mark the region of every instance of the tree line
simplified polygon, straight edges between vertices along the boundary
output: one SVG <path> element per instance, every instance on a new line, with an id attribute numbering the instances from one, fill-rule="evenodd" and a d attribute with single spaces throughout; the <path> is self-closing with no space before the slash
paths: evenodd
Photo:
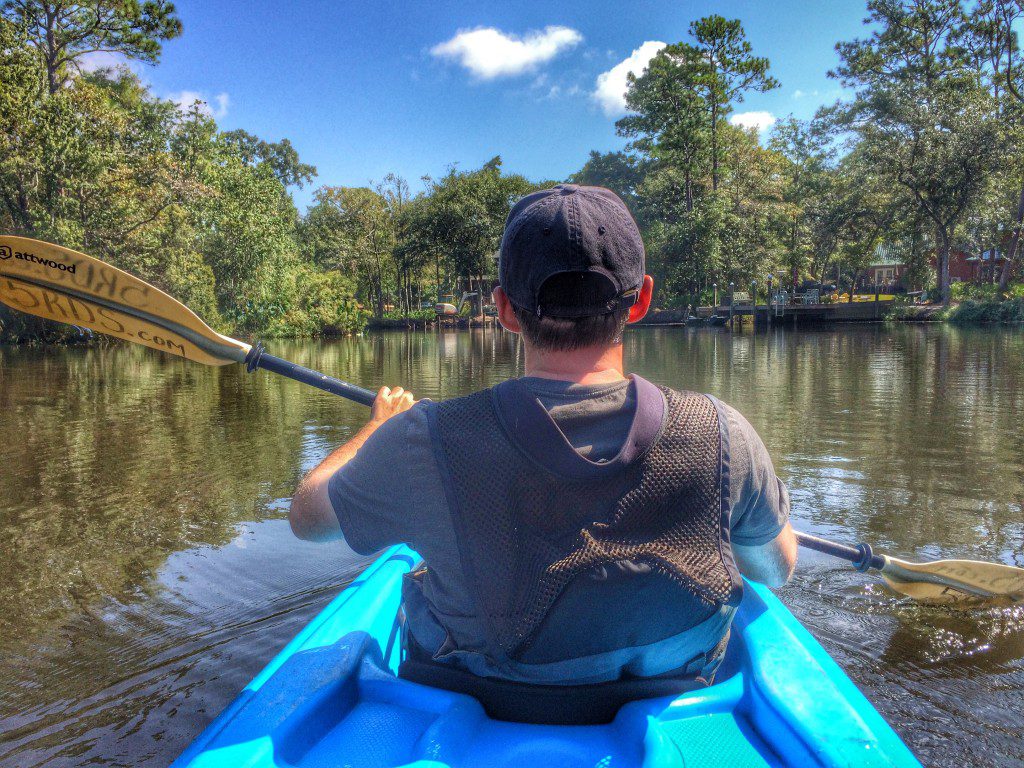
<path id="1" fill-rule="evenodd" d="M 631 140 L 625 151 L 592 155 L 575 180 L 612 187 L 629 200 L 642 225 L 651 261 L 669 297 L 708 297 L 708 285 L 765 283 L 770 274 L 783 286 L 809 279 L 849 286 L 880 253 L 897 253 L 908 267 L 904 280 L 913 287 L 930 288 L 945 303 L 951 298 L 950 257 L 954 249 L 973 256 L 997 249 L 1006 257 L 993 279 L 1004 294 L 1020 260 L 1019 244 L 1024 207 L 1024 169 L 1021 137 L 1024 73 L 1014 27 L 1024 16 L 1021 0 L 868 0 L 865 37 L 836 44 L 840 64 L 830 73 L 849 97 L 819 111 L 811 121 L 784 119 L 774 126 L 763 145 L 754 131 L 729 124 L 728 116 L 747 94 L 777 88 L 766 58 L 755 55 L 739 21 L 713 16 L 692 23 L 688 40 L 662 49 L 639 77 L 630 76 L 627 103 L 631 113 L 616 123 L 619 134 Z"/>
<path id="2" fill-rule="evenodd" d="M 163 0 L 7 0 L 0 4 L 0 231 L 49 240 L 96 255 L 138 275 L 186 302 L 219 330 L 275 336 L 352 332 L 370 319 L 428 314 L 435 301 L 489 288 L 505 216 L 514 201 L 554 180 L 534 181 L 503 171 L 500 156 L 472 171 L 452 167 L 415 194 L 397 174 L 365 187 L 321 186 L 305 214 L 297 210 L 290 193 L 317 177 L 287 139 L 270 143 L 243 130 L 223 131 L 200 102 L 186 108 L 156 97 L 127 67 L 90 71 L 87 56 L 96 51 L 114 52 L 129 60 L 157 63 L 163 43 L 183 33 L 175 6 Z M 784 118 L 765 137 L 728 121 L 747 95 L 779 88 L 766 57 L 755 54 L 739 21 L 711 15 L 692 23 L 687 39 L 662 49 L 639 76 L 629 76 L 626 116 L 615 127 L 628 142 L 622 152 L 594 153 L 568 181 L 607 186 L 624 197 L 641 225 L 663 306 L 710 300 L 713 286 L 763 284 L 769 274 L 781 285 L 812 280 L 850 285 L 883 247 L 898 251 L 908 266 L 905 281 L 950 298 L 949 258 L 955 250 L 976 254 L 998 248 L 1006 257 L 997 280 L 1003 293 L 1014 275 L 1024 209 L 1024 164 L 1021 152 L 1024 76 L 1014 27 L 1024 15 L 1022 0 L 869 0 L 866 36 L 837 44 L 840 63 L 831 74 L 849 95 L 807 121 Z M 64 330 L 0 310 L 0 339 L 57 338 Z"/>

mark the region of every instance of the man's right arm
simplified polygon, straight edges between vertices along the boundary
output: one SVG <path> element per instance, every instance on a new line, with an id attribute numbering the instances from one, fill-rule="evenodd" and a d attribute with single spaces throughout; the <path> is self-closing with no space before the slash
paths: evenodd
<path id="1" fill-rule="evenodd" d="M 732 548 L 735 561 L 742 574 L 753 580 L 771 587 L 780 587 L 787 583 L 793 572 L 797 559 L 798 546 L 796 536 L 791 524 L 787 522 L 776 538 L 766 544 L 751 546 L 733 544 Z"/>
<path id="2" fill-rule="evenodd" d="M 770 456 L 759 435 L 743 416 L 729 406 L 725 405 L 730 437 L 730 463 L 732 515 L 730 533 L 734 559 L 741 573 L 752 580 L 774 587 L 783 586 L 792 575 L 797 559 L 797 539 L 789 522 L 790 504 L 788 490 L 776 475 Z"/>

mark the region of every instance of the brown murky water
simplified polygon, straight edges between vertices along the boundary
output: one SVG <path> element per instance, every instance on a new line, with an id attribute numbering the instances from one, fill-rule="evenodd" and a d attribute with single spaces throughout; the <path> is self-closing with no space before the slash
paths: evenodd
<path id="1" fill-rule="evenodd" d="M 0 349 L 0 766 L 167 764 L 307 620 L 358 572 L 365 561 L 339 546 L 312 546 L 292 539 L 283 515 L 299 475 L 361 426 L 364 408 L 269 375 L 191 365 L 136 348 Z M 864 540 L 904 558 L 975 557 L 1024 566 L 1024 331 L 914 326 L 874 326 L 818 332 L 747 334 L 679 329 L 643 329 L 626 335 L 632 367 L 654 381 L 715 393 L 744 412 L 761 433 L 792 493 L 795 521 L 805 530 L 852 542 Z M 918 607 L 894 597 L 873 580 L 814 553 L 804 553 L 796 577 L 780 594 L 928 765 L 1019 765 L 1024 759 L 1024 608 L 959 613 Z M 327 343 L 279 343 L 270 351 L 367 386 L 398 382 L 435 399 L 462 394 L 521 371 L 517 345 L 508 335 L 481 332 L 393 334 Z"/>

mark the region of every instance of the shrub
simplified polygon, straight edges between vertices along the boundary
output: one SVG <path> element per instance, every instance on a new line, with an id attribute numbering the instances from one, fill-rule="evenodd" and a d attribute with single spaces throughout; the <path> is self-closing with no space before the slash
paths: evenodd
<path id="1" fill-rule="evenodd" d="M 271 319 L 265 330 L 265 335 L 273 337 L 294 336 L 339 335 L 357 332 L 363 329 L 370 314 L 356 301 L 354 279 L 337 271 L 319 272 L 304 268 L 295 273 L 294 278 L 297 300 L 279 315 Z"/>
<path id="2" fill-rule="evenodd" d="M 1017 297 L 1001 301 L 995 299 L 983 301 L 971 299 L 964 300 L 957 306 L 952 308 L 948 314 L 948 320 L 959 323 L 1005 323 L 1024 322 L 1024 296 Z"/>

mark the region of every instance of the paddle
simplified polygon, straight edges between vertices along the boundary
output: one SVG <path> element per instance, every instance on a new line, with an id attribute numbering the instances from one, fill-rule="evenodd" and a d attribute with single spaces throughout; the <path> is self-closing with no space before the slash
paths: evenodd
<path id="1" fill-rule="evenodd" d="M 144 281 L 92 257 L 62 247 L 26 238 L 0 235 L 0 302 L 18 311 L 82 327 L 209 365 L 244 363 L 250 372 L 260 368 L 297 380 L 370 407 L 375 397 L 373 392 L 265 353 L 262 344 L 250 345 L 216 333 L 184 305 Z M 800 545 L 850 561 L 861 570 L 877 569 L 890 587 L 919 601 L 938 602 L 993 600 L 1012 602 L 1024 600 L 1024 569 L 976 561 L 948 560 L 917 564 L 874 554 L 868 544 L 849 547 L 797 532 Z"/>
<path id="2" fill-rule="evenodd" d="M 969 560 L 943 560 L 920 563 L 912 563 L 887 556 L 874 554 L 869 544 L 861 544 L 856 547 L 846 546 L 797 531 L 796 536 L 801 546 L 846 560 L 863 572 L 876 569 L 891 588 L 920 602 L 937 603 L 976 603 L 983 602 L 1012 603 L 1024 601 L 1024 569 L 1008 565 Z"/>
<path id="3" fill-rule="evenodd" d="M 13 309 L 44 318 L 79 326 L 208 365 L 244 363 L 250 372 L 258 368 L 274 372 L 368 406 L 373 403 L 376 393 L 267 354 L 260 342 L 250 345 L 216 333 L 188 308 L 159 289 L 123 271 L 82 253 L 29 238 L 0 235 L 0 301 Z"/>

